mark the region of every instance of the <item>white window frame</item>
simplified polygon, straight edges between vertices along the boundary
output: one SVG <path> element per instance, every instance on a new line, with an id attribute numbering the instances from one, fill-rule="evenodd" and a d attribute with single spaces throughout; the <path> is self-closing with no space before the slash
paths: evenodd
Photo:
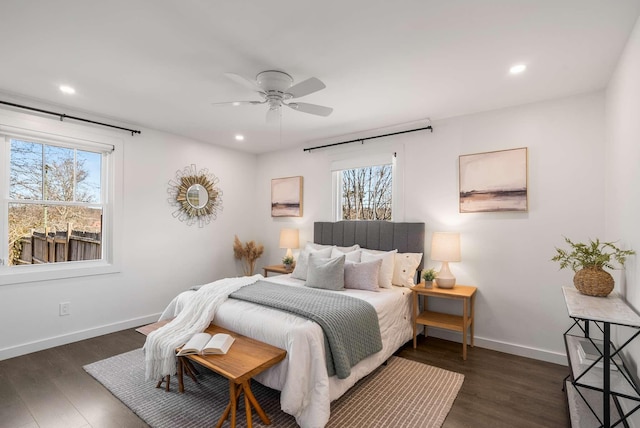
<path id="1" fill-rule="evenodd" d="M 71 123 L 57 123 L 53 120 L 0 110 L 0 162 L 2 174 L 0 174 L 0 209 L 2 213 L 0 217 L 0 260 L 0 285 L 15 284 L 38 281 L 46 281 L 67 278 L 114 273 L 121 271 L 120 255 L 122 219 L 122 187 L 123 143 L 121 137 L 107 134 L 97 134 L 95 130 Z M 10 143 L 11 138 L 104 153 L 102 157 L 104 163 L 101 173 L 101 188 L 103 204 L 102 239 L 102 259 L 96 260 L 51 263 L 36 265 L 8 266 L 5 261 L 8 260 L 8 213 L 10 173 L 9 169 Z"/>

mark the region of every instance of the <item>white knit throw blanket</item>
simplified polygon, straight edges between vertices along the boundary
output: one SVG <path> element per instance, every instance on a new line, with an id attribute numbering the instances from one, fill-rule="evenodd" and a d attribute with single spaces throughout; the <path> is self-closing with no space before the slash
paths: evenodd
<path id="1" fill-rule="evenodd" d="M 143 348 L 145 353 L 146 369 L 145 374 L 147 380 L 157 380 L 167 375 L 172 375 L 176 373 L 176 364 L 175 349 L 182 345 L 196 333 L 204 331 L 212 321 L 218 308 L 228 297 L 233 292 L 243 287 L 264 278 L 260 274 L 249 277 L 226 278 L 205 285 L 193 294 L 183 309 L 174 320 L 149 334 Z"/>

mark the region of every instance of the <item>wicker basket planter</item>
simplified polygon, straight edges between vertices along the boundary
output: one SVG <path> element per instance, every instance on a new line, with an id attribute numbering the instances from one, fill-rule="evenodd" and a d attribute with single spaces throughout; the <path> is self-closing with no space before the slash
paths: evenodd
<path id="1" fill-rule="evenodd" d="M 598 239 L 594 240 L 590 239 L 588 243 L 574 242 L 565 237 L 565 242 L 570 246 L 570 250 L 561 249 L 556 247 L 556 254 L 551 260 L 559 262 L 561 269 L 570 268 L 576 273 L 573 279 L 574 285 L 579 292 L 586 295 L 602 297 L 608 296 L 614 288 L 614 278 L 602 268 L 614 269 L 614 262 L 623 267 L 627 257 L 635 254 L 635 250 L 623 250 L 617 247 L 614 242 L 602 242 Z"/>
<path id="2" fill-rule="evenodd" d="M 600 267 L 593 266 L 591 267 L 586 267 L 578 271 L 573 278 L 574 285 L 580 293 L 591 296 L 604 297 L 608 296 L 614 288 L 614 280 L 611 275 Z"/>

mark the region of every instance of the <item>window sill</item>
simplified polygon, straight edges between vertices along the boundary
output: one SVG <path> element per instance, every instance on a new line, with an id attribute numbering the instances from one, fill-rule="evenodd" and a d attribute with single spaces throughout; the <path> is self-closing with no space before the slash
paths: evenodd
<path id="1" fill-rule="evenodd" d="M 104 261 L 84 261 L 86 262 L 58 263 L 43 265 L 17 266 L 11 267 L 2 267 L 0 270 L 0 286 L 5 285 L 55 280 L 69 278 L 116 273 L 121 272 L 118 265 Z"/>

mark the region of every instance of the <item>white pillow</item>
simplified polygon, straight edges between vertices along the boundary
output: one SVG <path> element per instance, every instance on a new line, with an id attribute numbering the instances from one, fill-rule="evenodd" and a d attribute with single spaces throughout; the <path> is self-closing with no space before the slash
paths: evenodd
<path id="1" fill-rule="evenodd" d="M 318 252 L 309 253 L 307 279 L 305 283 L 307 287 L 324 289 L 337 291 L 344 290 L 344 271 L 345 257 L 344 255 L 334 258 L 323 258 L 318 256 Z"/>
<path id="2" fill-rule="evenodd" d="M 316 250 L 318 250 L 327 248 L 331 248 L 334 246 L 332 245 L 326 245 L 314 243 L 308 240 L 305 246 L 305 249 L 310 248 Z"/>
<path id="3" fill-rule="evenodd" d="M 300 254 L 297 259 L 295 268 L 291 275 L 292 278 L 295 278 L 305 280 L 307 279 L 308 264 L 309 254 L 312 253 L 316 254 L 319 257 L 327 258 L 331 256 L 332 247 L 325 248 L 317 250 L 307 246 Z"/>
<path id="4" fill-rule="evenodd" d="M 345 256 L 347 261 L 356 262 L 356 263 L 361 261 L 361 250 L 358 249 L 353 251 L 345 252 L 342 251 L 336 247 L 333 247 L 332 250 L 331 254 L 331 258 L 333 258 L 338 257 L 343 255 Z"/>
<path id="5" fill-rule="evenodd" d="M 344 268 L 344 288 L 351 289 L 359 289 L 379 292 L 378 280 L 380 267 L 382 263 L 382 259 L 378 259 L 370 262 L 352 263 L 345 263 Z"/>
<path id="6" fill-rule="evenodd" d="M 329 245 L 319 244 L 308 241 L 306 244 L 305 248 L 311 248 L 316 250 L 320 249 L 329 248 L 335 248 L 342 252 L 346 252 L 345 253 L 353 251 L 360 249 L 360 246 L 357 244 L 347 247 L 342 247 L 333 245 Z"/>
<path id="7" fill-rule="evenodd" d="M 392 284 L 394 265 L 394 256 L 397 250 L 376 254 L 363 250 L 361 257 L 361 262 L 367 262 L 382 259 L 382 264 L 379 273 L 378 283 L 381 288 L 392 288 Z"/>
<path id="8" fill-rule="evenodd" d="M 399 286 L 412 287 L 415 283 L 416 270 L 422 259 L 423 253 L 396 253 L 394 259 L 394 269 L 393 273 L 392 284 Z"/>

